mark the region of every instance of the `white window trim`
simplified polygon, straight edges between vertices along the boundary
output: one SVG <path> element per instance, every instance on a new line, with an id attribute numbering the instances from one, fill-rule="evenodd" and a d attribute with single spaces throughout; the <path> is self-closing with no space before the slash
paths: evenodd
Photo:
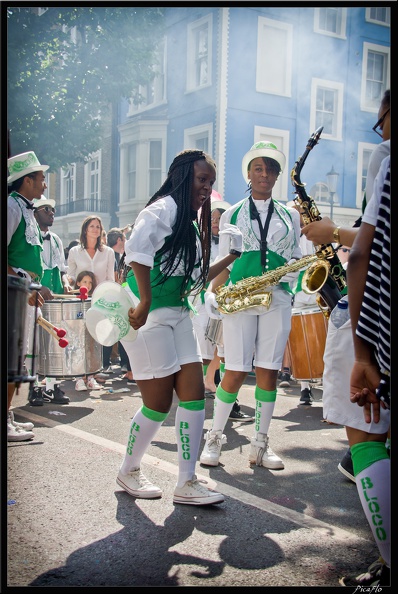
<path id="1" fill-rule="evenodd" d="M 187 55 L 186 86 L 186 93 L 188 93 L 211 86 L 212 82 L 212 61 L 213 49 L 212 51 L 213 42 L 212 23 L 213 25 L 212 15 L 210 14 L 202 18 L 188 24 L 187 29 Z M 195 70 L 193 66 L 193 62 L 195 59 L 194 36 L 194 30 L 202 26 L 207 23 L 208 28 L 208 82 L 203 85 L 196 85 L 195 78 Z"/>
<path id="2" fill-rule="evenodd" d="M 336 136 L 322 132 L 322 138 L 337 141 L 342 141 L 343 115 L 343 100 L 344 96 L 343 93 L 344 87 L 343 83 L 316 78 L 313 78 L 311 82 L 311 105 L 310 120 L 309 135 L 311 135 L 316 128 L 316 96 L 318 87 L 326 87 L 334 90 L 338 92 L 337 110 L 336 119 L 337 117 L 336 132 Z"/>
<path id="3" fill-rule="evenodd" d="M 65 171 L 62 167 L 60 170 L 60 203 L 62 204 L 66 204 L 69 199 L 67 195 L 66 197 L 65 190 L 64 181 Z M 73 163 L 69 165 L 72 167 L 74 172 L 73 175 L 73 194 L 71 198 L 70 197 L 70 201 L 75 201 L 76 199 L 76 175 L 77 167 L 76 163 Z"/>
<path id="4" fill-rule="evenodd" d="M 370 15 L 371 7 L 366 7 L 365 10 L 365 20 L 370 23 L 372 23 L 390 28 L 391 18 L 391 11 L 390 7 L 384 7 L 388 10 L 390 10 L 390 23 L 386 23 L 386 22 L 374 19 L 372 19 Z"/>
<path id="5" fill-rule="evenodd" d="M 372 113 L 378 113 L 380 102 L 378 101 L 376 107 L 371 107 L 366 101 L 366 73 L 369 51 L 384 53 L 387 57 L 386 74 L 385 89 L 390 89 L 390 72 L 391 68 L 390 51 L 390 47 L 380 45 L 367 42 L 364 42 L 363 47 L 362 72 L 361 97 L 361 110 Z"/>
<path id="6" fill-rule="evenodd" d="M 322 7 L 314 7 L 314 32 L 323 35 L 341 39 L 346 39 L 347 9 L 342 7 L 334 6 L 331 8 L 338 8 L 341 12 L 341 29 L 340 33 L 335 33 L 321 29 L 319 25 L 320 17 L 320 12 Z"/>
<path id="7" fill-rule="evenodd" d="M 84 194 L 83 199 L 86 200 L 91 198 L 91 174 L 90 165 L 93 161 L 98 160 L 98 200 L 101 200 L 101 185 L 102 153 L 102 149 L 91 154 L 90 154 L 87 162 L 84 167 Z"/>
<path id="8" fill-rule="evenodd" d="M 285 170 L 280 175 L 274 187 L 272 197 L 283 202 L 287 202 L 291 199 L 288 197 L 291 193 L 288 188 L 288 183 L 290 183 L 289 156 L 289 148 L 290 136 L 289 131 L 281 129 L 259 126 L 254 126 L 254 137 L 253 144 L 260 141 L 265 140 L 273 142 L 281 152 L 283 152 L 286 157 L 286 161 Z"/>
<path id="9" fill-rule="evenodd" d="M 133 102 L 132 98 L 130 98 L 128 108 L 127 117 L 131 117 L 135 115 L 167 103 L 166 83 L 167 79 L 166 75 L 167 59 L 167 43 L 165 38 L 164 42 L 163 47 L 161 71 L 160 76 L 163 77 L 163 91 L 161 97 L 159 92 L 156 92 L 158 83 L 155 78 L 152 82 L 155 88 L 155 95 L 154 102 L 150 104 L 142 103 L 136 106 Z M 143 88 L 140 84 L 139 87 L 139 92 L 141 93 Z"/>
<path id="10" fill-rule="evenodd" d="M 361 188 L 362 184 L 363 156 L 365 150 L 373 152 L 372 151 L 377 147 L 378 143 L 373 143 L 359 142 L 358 145 L 357 172 L 356 195 L 356 208 L 362 208 L 362 204 L 364 193 Z"/>
<path id="11" fill-rule="evenodd" d="M 192 148 L 195 144 L 196 139 L 201 138 L 207 136 L 208 140 L 209 154 L 212 154 L 213 144 L 213 123 L 209 123 L 190 128 L 184 129 L 184 149 Z"/>
<path id="12" fill-rule="evenodd" d="M 256 78 L 256 91 L 280 96 L 291 97 L 291 91 L 292 69 L 293 60 L 288 57 L 292 57 L 293 49 L 293 26 L 290 24 L 263 17 L 258 17 L 258 24 L 257 49 Z M 286 51 L 287 60 L 285 64 L 284 73 L 285 74 L 284 89 L 284 93 L 275 93 L 266 86 L 266 75 L 264 78 L 264 69 L 262 66 L 262 56 L 265 55 L 266 49 L 266 36 L 262 33 L 265 27 L 284 30 L 286 33 L 287 46 Z"/>

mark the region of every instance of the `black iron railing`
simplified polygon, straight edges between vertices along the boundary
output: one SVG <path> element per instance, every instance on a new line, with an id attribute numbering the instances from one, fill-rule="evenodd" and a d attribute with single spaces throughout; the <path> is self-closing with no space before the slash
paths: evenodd
<path id="1" fill-rule="evenodd" d="M 93 199 L 87 198 L 89 199 L 81 199 L 70 202 L 66 204 L 57 204 L 56 207 L 57 217 L 75 213 L 85 212 L 94 213 L 110 213 L 110 200 L 101 200 Z"/>

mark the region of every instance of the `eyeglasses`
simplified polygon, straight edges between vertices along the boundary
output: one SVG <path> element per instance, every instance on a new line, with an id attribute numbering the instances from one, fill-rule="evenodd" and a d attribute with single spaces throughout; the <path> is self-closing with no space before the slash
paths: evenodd
<path id="1" fill-rule="evenodd" d="M 348 253 L 346 252 L 350 253 L 350 249 L 346 248 L 340 248 L 340 250 L 344 253 Z"/>
<path id="2" fill-rule="evenodd" d="M 381 133 L 376 129 L 379 128 L 380 128 L 384 121 L 387 115 L 390 111 L 390 107 L 380 118 L 372 129 L 375 132 L 382 138 L 383 138 L 382 133 Z"/>
<path id="3" fill-rule="evenodd" d="M 55 214 L 56 213 L 56 209 L 49 206 L 45 206 L 40 208 L 36 210 L 38 211 L 42 211 L 43 210 L 48 213 L 51 212 Z"/>

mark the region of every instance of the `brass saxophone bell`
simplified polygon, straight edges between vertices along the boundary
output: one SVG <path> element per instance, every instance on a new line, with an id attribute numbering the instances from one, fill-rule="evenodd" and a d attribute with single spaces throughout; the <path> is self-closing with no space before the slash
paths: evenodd
<path id="1" fill-rule="evenodd" d="M 304 272 L 301 285 L 303 291 L 307 294 L 313 294 L 319 292 L 326 282 L 328 278 L 330 267 L 329 263 L 325 260 L 319 259 L 308 267 L 306 271 Z"/>

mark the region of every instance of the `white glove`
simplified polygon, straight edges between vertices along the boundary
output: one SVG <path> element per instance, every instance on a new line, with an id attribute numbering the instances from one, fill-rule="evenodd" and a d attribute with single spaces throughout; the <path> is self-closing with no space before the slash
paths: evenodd
<path id="1" fill-rule="evenodd" d="M 204 298 L 205 300 L 205 309 L 210 318 L 214 319 L 218 319 L 217 320 L 222 318 L 222 316 L 218 309 L 218 304 L 216 300 L 216 296 L 214 293 L 210 292 L 205 292 Z"/>
<path id="2" fill-rule="evenodd" d="M 300 271 L 301 270 L 297 270 L 297 271 L 288 273 L 281 278 L 279 282 L 285 282 L 290 284 L 295 282 L 298 278 Z M 293 263 L 296 262 L 296 259 L 292 259 L 286 264 L 289 265 Z"/>
<path id="3" fill-rule="evenodd" d="M 242 234 L 239 228 L 235 225 L 227 223 L 222 231 L 220 231 L 219 235 L 229 235 L 230 239 L 230 249 L 233 249 L 242 252 L 243 243 L 243 239 Z"/>

